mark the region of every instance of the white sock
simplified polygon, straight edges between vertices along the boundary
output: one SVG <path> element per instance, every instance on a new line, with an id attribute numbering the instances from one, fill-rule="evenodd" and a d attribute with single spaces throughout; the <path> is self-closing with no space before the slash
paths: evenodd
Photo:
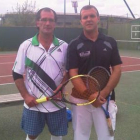
<path id="1" fill-rule="evenodd" d="M 26 140 L 37 140 L 38 138 L 38 137 L 34 139 L 30 139 L 27 134 Z"/>
<path id="2" fill-rule="evenodd" d="M 62 140 L 62 136 L 57 136 L 51 135 L 51 140 Z"/>

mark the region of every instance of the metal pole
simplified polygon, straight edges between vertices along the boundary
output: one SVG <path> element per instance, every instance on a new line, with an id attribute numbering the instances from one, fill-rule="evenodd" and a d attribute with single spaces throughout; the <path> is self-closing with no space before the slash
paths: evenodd
<path id="1" fill-rule="evenodd" d="M 135 17 L 130 8 L 126 1 L 124 0 L 125 3 L 130 12 L 134 19 L 135 19 Z"/>
<path id="2" fill-rule="evenodd" d="M 75 9 L 75 13 L 77 13 L 77 7 L 73 8 Z"/>
<path id="3" fill-rule="evenodd" d="M 63 31 L 64 35 L 63 38 L 65 41 L 65 29 L 66 31 L 65 27 L 66 23 L 65 25 L 66 19 L 66 0 L 64 0 L 64 31 L 63 29 L 64 33 Z"/>
<path id="4" fill-rule="evenodd" d="M 66 13 L 66 0 L 64 0 L 64 16 Z"/>
<path id="5" fill-rule="evenodd" d="M 90 4 L 90 0 L 89 1 L 89 6 Z"/>

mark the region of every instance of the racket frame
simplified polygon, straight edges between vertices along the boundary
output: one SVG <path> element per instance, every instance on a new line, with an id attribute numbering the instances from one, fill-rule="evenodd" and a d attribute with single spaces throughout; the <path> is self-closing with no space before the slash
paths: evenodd
<path id="1" fill-rule="evenodd" d="M 99 84 L 97 80 L 91 76 L 87 75 L 78 75 L 71 77 L 71 78 L 64 82 L 60 88 L 58 89 L 56 93 L 49 97 L 45 97 L 37 99 L 36 100 L 37 103 L 41 103 L 52 100 L 57 101 L 61 101 L 66 103 L 71 104 L 78 106 L 82 106 L 91 104 L 96 101 L 96 100 L 99 96 L 100 92 L 100 88 Z M 79 77 L 90 77 L 91 78 L 97 83 L 98 87 L 98 96 L 93 100 L 88 102 L 82 103 L 74 103 L 67 100 L 66 100 L 62 91 L 62 90 L 68 82 L 76 78 L 78 78 Z M 52 98 L 57 95 L 61 90 L 61 96 L 62 98 L 61 99 L 57 98 Z"/>

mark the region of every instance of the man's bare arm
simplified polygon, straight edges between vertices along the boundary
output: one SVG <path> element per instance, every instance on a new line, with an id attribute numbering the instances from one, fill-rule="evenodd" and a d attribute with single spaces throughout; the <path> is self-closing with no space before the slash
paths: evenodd
<path id="1" fill-rule="evenodd" d="M 112 71 L 109 81 L 106 86 L 101 92 L 101 95 L 105 98 L 109 95 L 112 90 L 116 87 L 120 79 L 121 75 L 121 65 L 117 65 L 112 67 Z"/>
<path id="2" fill-rule="evenodd" d="M 30 107 L 32 107 L 36 105 L 37 105 L 36 98 L 30 95 L 27 90 L 24 83 L 24 79 L 20 78 L 21 79 L 17 79 L 16 78 L 15 83 L 21 95 L 24 99 L 25 103 Z"/>

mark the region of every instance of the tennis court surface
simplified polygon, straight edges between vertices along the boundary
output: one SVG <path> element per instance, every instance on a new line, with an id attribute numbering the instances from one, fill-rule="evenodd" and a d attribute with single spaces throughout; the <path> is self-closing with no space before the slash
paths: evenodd
<path id="1" fill-rule="evenodd" d="M 122 76 L 120 81 L 116 89 L 116 102 L 118 106 L 117 122 L 116 127 L 115 140 L 140 140 L 140 52 L 138 49 L 137 51 L 133 50 L 120 50 L 121 57 L 123 61 L 122 70 Z M 20 127 L 20 123 L 22 112 L 22 103 L 21 105 L 4 107 L 0 108 L 0 139 L 3 140 L 25 140 L 25 135 L 23 131 L 22 131 Z M 16 88 L 12 78 L 12 74 L 11 70 L 16 56 L 16 52 L 10 52 L 12 53 L 7 52 L 9 53 L 0 53 L 0 95 L 18 93 L 18 91 Z M 50 135 L 46 126 L 42 134 L 40 135 L 39 140 L 48 140 L 50 139 Z M 73 140 L 73 134 L 72 125 L 70 121 L 69 124 L 69 130 L 68 135 L 63 138 L 63 140 Z M 96 136 L 93 127 L 93 129 L 90 140 L 96 140 Z"/>

